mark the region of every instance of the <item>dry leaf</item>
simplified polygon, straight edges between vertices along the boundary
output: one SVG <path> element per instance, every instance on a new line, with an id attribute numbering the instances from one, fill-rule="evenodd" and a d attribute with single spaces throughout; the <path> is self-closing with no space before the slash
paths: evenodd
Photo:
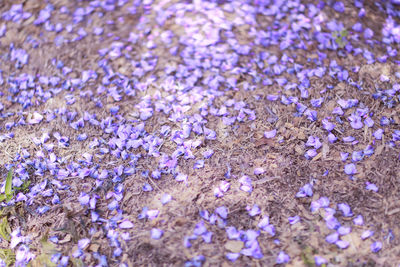
<path id="1" fill-rule="evenodd" d="M 225 243 L 225 248 L 230 251 L 234 253 L 239 253 L 242 249 L 244 245 L 243 242 L 234 240 L 231 240 Z"/>

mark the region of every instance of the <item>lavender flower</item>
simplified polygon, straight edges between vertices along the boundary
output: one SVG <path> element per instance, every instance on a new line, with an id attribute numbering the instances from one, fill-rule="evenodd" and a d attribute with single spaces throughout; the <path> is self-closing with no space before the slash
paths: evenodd
<path id="1" fill-rule="evenodd" d="M 374 253 L 376 253 L 380 251 L 382 247 L 382 243 L 378 241 L 377 241 L 371 244 L 371 251 Z"/>
<path id="2" fill-rule="evenodd" d="M 151 232 L 150 234 L 152 239 L 156 239 L 157 240 L 161 238 L 163 234 L 163 231 L 159 229 L 155 228 L 153 228 L 152 230 L 151 228 Z"/>
<path id="3" fill-rule="evenodd" d="M 276 263 L 279 264 L 284 264 L 289 262 L 290 261 L 290 257 L 283 251 L 280 251 L 277 258 L 276 259 Z"/>
<path id="4" fill-rule="evenodd" d="M 278 130 L 274 129 L 270 131 L 265 131 L 264 133 L 264 137 L 267 138 L 272 138 L 276 136 L 277 131 Z"/>

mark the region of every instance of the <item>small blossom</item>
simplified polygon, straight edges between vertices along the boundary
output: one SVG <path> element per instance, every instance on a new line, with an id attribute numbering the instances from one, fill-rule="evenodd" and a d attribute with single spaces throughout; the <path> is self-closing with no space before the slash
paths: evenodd
<path id="1" fill-rule="evenodd" d="M 351 211 L 351 209 L 349 205 L 345 203 L 340 203 L 339 205 L 338 203 L 338 208 L 341 212 L 342 210 L 343 216 L 347 217 L 351 217 L 353 215 Z"/>
<path id="2" fill-rule="evenodd" d="M 132 226 L 134 226 L 132 222 L 128 220 L 125 220 L 119 224 L 119 227 L 122 229 L 129 229 L 134 227 Z"/>
<path id="3" fill-rule="evenodd" d="M 357 173 L 356 167 L 355 164 L 351 163 L 350 164 L 346 164 L 344 168 L 344 172 L 349 175 L 353 175 Z"/>
<path id="4" fill-rule="evenodd" d="M 258 205 L 256 204 L 255 203 L 252 207 L 248 206 L 247 205 L 246 209 L 249 213 L 249 215 L 253 217 L 260 214 L 261 212 L 261 211 Z"/>
<path id="5" fill-rule="evenodd" d="M 289 262 L 290 260 L 289 254 L 288 256 L 284 251 L 280 251 L 277 258 L 276 259 L 276 263 L 279 264 L 284 264 Z"/>
<path id="6" fill-rule="evenodd" d="M 361 238 L 362 239 L 364 240 L 370 237 L 374 234 L 374 232 L 370 230 L 366 230 L 362 233 Z"/>
<path id="7" fill-rule="evenodd" d="M 152 229 L 150 234 L 152 239 L 156 239 L 157 240 L 161 238 L 163 234 L 163 231 L 159 229 L 155 228 Z"/>
<path id="8" fill-rule="evenodd" d="M 376 253 L 380 251 L 382 247 L 382 243 L 378 241 L 377 241 L 371 244 L 371 251 L 374 253 Z"/>
<path id="9" fill-rule="evenodd" d="M 297 214 L 296 216 L 290 217 L 288 218 L 289 222 L 291 225 L 295 224 L 300 221 L 300 218 Z"/>
<path id="10" fill-rule="evenodd" d="M 353 223 L 356 225 L 360 225 L 360 226 L 364 224 L 364 221 L 362 215 L 358 215 L 357 217 L 353 219 Z"/>
<path id="11" fill-rule="evenodd" d="M 378 191 L 378 187 L 374 184 L 372 183 L 366 182 L 366 189 L 372 191 L 376 192 Z"/>
<path id="12" fill-rule="evenodd" d="M 276 136 L 277 130 L 276 129 L 269 131 L 265 131 L 264 133 L 264 137 L 267 138 L 272 138 Z"/>
<path id="13" fill-rule="evenodd" d="M 320 256 L 314 256 L 314 260 L 316 265 L 319 266 L 320 266 L 327 263 L 327 260 Z"/>
<path id="14" fill-rule="evenodd" d="M 339 234 L 335 232 L 336 233 L 333 233 L 327 236 L 325 240 L 327 240 L 325 241 L 332 244 L 337 242 L 339 238 Z"/>
<path id="15" fill-rule="evenodd" d="M 349 242 L 344 240 L 339 240 L 335 243 L 339 248 L 344 249 L 345 249 L 349 246 Z"/>

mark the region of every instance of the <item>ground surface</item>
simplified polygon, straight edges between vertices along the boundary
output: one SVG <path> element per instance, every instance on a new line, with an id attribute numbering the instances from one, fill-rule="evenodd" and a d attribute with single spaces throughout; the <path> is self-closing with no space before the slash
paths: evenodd
<path id="1" fill-rule="evenodd" d="M 400 263 L 400 193 L 399 188 L 400 126 L 399 6 L 396 2 L 352 1 L 250 1 L 218 1 L 66 1 L 56 0 L 49 3 L 38 1 L 2 1 L 0 28 L 0 89 L 0 160 L 4 194 L 7 171 L 13 169 L 13 199 L 2 202 L 0 232 L 2 264 L 44 266 L 270 266 L 281 264 L 289 266 L 396 266 Z"/>

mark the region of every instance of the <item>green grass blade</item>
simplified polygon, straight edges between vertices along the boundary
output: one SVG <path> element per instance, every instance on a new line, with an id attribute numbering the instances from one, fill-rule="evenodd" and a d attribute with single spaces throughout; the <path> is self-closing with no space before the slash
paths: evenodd
<path id="1" fill-rule="evenodd" d="M 12 170 L 10 169 L 7 175 L 5 187 L 5 195 L 7 196 L 11 196 L 12 194 Z"/>

